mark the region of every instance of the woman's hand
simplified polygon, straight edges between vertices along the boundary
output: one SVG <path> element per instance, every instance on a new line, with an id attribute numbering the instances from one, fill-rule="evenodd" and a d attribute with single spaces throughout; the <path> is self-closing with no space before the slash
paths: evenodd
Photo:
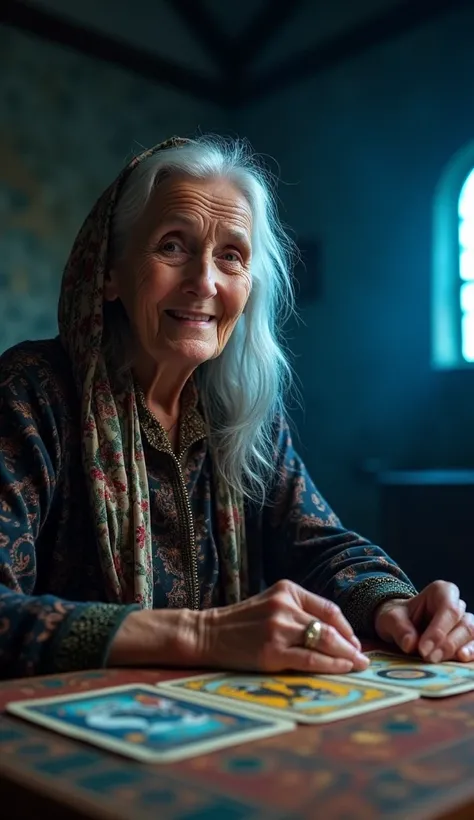
<path id="1" fill-rule="evenodd" d="M 123 622 L 112 643 L 108 659 L 108 666 L 159 666 L 203 668 L 207 667 L 267 672 L 290 670 L 303 672 L 341 674 L 366 668 L 369 660 L 360 653 L 360 643 L 337 605 L 307 591 L 291 581 L 280 581 L 266 591 L 238 604 L 196 612 L 189 610 L 143 610 L 132 612 Z M 316 649 L 305 649 L 304 644 L 305 630 L 313 620 L 319 620 L 322 626 L 320 638 Z"/>
<path id="2" fill-rule="evenodd" d="M 466 613 L 466 604 L 460 598 L 459 590 L 454 584 L 443 581 L 437 581 L 430 584 L 416 596 L 410 599 L 392 599 L 380 604 L 376 610 L 374 624 L 376 632 L 381 639 L 388 642 L 394 642 L 407 654 L 419 653 L 425 660 L 434 663 L 451 660 L 466 662 L 474 660 L 474 616 L 470 613 Z"/>
<path id="3" fill-rule="evenodd" d="M 196 665 L 233 669 L 272 672 L 291 670 L 304 672 L 341 674 L 367 668 L 368 659 L 360 653 L 360 644 L 351 627 L 336 604 L 309 592 L 291 581 L 280 581 L 266 591 L 238 604 L 201 611 Z M 303 644 L 306 629 L 315 618 L 322 623 L 321 636 L 316 649 L 306 649 Z"/>

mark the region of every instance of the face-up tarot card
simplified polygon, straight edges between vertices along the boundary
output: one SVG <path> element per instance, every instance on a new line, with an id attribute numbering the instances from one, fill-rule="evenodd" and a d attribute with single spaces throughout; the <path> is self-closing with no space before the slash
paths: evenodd
<path id="1" fill-rule="evenodd" d="M 147 685 L 125 685 L 80 694 L 8 703 L 5 709 L 10 713 L 61 733 L 136 759 L 151 762 L 171 762 L 288 731 L 296 725 L 287 720 L 264 718 L 254 715 L 235 714 L 224 706 L 216 706 L 211 703 L 198 704 L 187 699 L 178 692 L 168 693 Z"/>
<path id="2" fill-rule="evenodd" d="M 428 664 L 420 658 L 377 651 L 371 651 L 366 653 L 370 660 L 370 667 L 360 672 L 350 673 L 350 677 L 374 685 L 381 683 L 400 687 L 418 692 L 421 697 L 444 697 L 474 690 L 474 670 L 465 665 L 444 663 L 436 664 Z"/>
<path id="3" fill-rule="evenodd" d="M 193 697 L 199 703 L 213 703 L 246 710 L 250 714 L 257 714 L 284 718 L 303 723 L 324 723 L 395 705 L 418 697 L 418 693 L 388 687 L 379 683 L 373 684 L 353 679 L 331 676 L 317 676 L 302 674 L 276 674 L 272 675 L 219 673 L 211 675 L 197 676 L 157 684 L 160 690 Z"/>

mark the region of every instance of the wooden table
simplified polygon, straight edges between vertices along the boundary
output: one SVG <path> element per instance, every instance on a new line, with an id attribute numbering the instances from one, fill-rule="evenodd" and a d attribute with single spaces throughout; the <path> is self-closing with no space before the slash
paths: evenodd
<path id="1" fill-rule="evenodd" d="M 436 701 L 424 699 L 320 727 L 300 726 L 296 731 L 172 764 L 147 766 L 0 714 L 0 817 L 9 803 L 8 817 L 22 818 L 126 820 L 328 820 L 428 820 L 443 818 L 466 820 L 474 818 L 474 693 Z M 137 682 L 151 683 L 184 673 L 112 669 L 0 683 L 0 713 L 8 700 L 86 691 L 95 688 Z"/>

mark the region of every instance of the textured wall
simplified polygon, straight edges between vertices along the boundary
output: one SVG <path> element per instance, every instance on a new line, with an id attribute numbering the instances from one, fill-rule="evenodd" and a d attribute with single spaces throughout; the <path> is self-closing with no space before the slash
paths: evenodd
<path id="1" fill-rule="evenodd" d="M 56 314 L 60 277 L 74 236 L 94 201 L 131 155 L 175 133 L 193 134 L 198 127 L 204 130 L 221 130 L 220 114 L 212 108 L 116 68 L 0 26 L 0 225 L 0 351 L 23 339 L 48 337 L 57 333 Z"/>
<path id="2" fill-rule="evenodd" d="M 474 133 L 474 11 L 470 9 L 445 16 L 334 68 L 258 103 L 241 116 L 239 127 L 258 149 L 277 157 L 286 184 L 280 188 L 285 205 L 285 218 L 300 235 L 322 242 L 322 298 L 302 310 L 303 323 L 294 328 L 292 344 L 306 412 L 298 416 L 303 455 L 314 477 L 346 523 L 376 537 L 377 492 L 372 482 L 363 480 L 358 468 L 369 458 L 379 459 L 391 467 L 474 467 L 474 372 L 433 372 L 430 365 L 430 331 L 433 194 L 445 164 L 461 146 L 472 141 Z M 278 119 L 278 128 L 268 128 L 272 120 Z"/>
<path id="3" fill-rule="evenodd" d="M 372 483 L 362 481 L 358 468 L 367 458 L 378 458 L 392 467 L 474 466 L 474 373 L 434 373 L 430 367 L 430 293 L 433 192 L 446 161 L 474 134 L 474 86 L 473 11 L 456 13 L 367 52 L 353 60 L 236 113 L 234 120 L 183 96 L 88 59 L 8 30 L 0 31 L 0 349 L 26 337 L 48 336 L 55 331 L 56 299 L 61 272 L 72 238 L 93 201 L 138 144 L 147 146 L 172 133 L 232 129 L 278 160 L 285 183 L 280 190 L 285 218 L 299 234 L 322 244 L 323 297 L 302 309 L 303 323 L 294 328 L 291 341 L 306 411 L 297 416 L 303 454 L 316 481 L 347 524 L 376 537 L 377 494 Z"/>

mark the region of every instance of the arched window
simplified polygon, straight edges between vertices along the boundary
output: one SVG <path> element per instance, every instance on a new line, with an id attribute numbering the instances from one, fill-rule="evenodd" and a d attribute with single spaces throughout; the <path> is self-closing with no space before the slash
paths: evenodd
<path id="1" fill-rule="evenodd" d="M 433 233 L 433 299 L 432 322 L 432 364 L 438 368 L 474 368 L 474 142 L 456 154 L 444 171 L 435 195 Z"/>
<path id="2" fill-rule="evenodd" d="M 458 206 L 459 220 L 459 271 L 461 283 L 460 288 L 461 324 L 461 343 L 462 355 L 465 361 L 474 363 L 474 167 L 469 173 L 461 190 Z"/>

